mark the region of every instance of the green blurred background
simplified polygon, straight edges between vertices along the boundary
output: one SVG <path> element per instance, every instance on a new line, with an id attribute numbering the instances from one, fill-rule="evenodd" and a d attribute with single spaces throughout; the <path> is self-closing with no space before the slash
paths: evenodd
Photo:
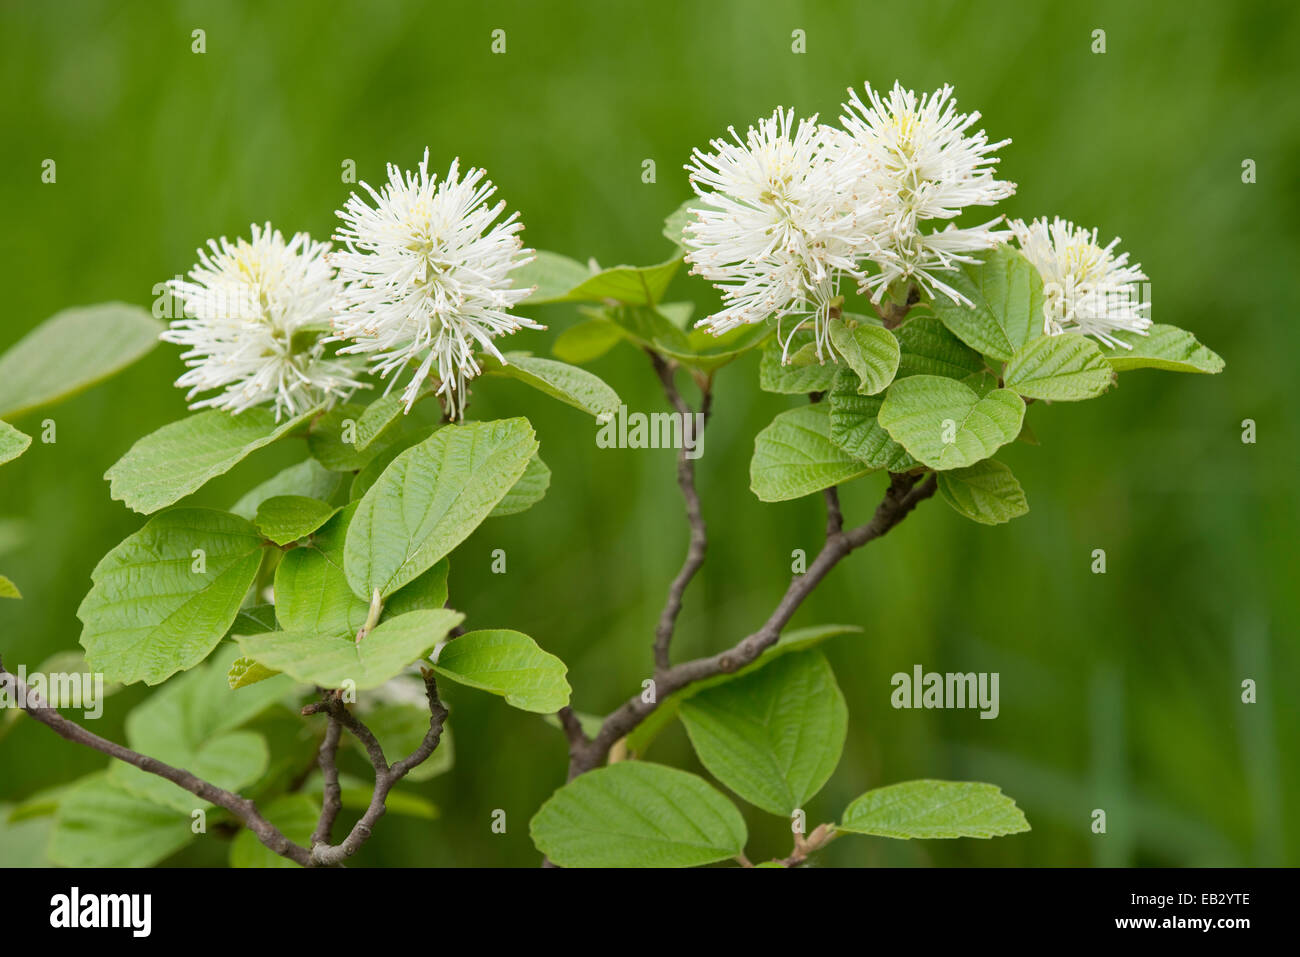
<path id="1" fill-rule="evenodd" d="M 1021 188 L 1001 210 L 1018 217 L 1058 213 L 1119 236 L 1152 278 L 1153 318 L 1188 328 L 1228 360 L 1220 377 L 1131 372 L 1102 401 L 1030 410 L 1042 447 L 1012 446 L 1005 456 L 1029 494 L 1031 514 L 1003 528 L 974 526 L 937 500 L 834 572 L 793 623 L 850 622 L 866 629 L 826 646 L 850 705 L 849 740 L 840 769 L 808 809 L 810 823 L 830 818 L 863 789 L 916 777 L 984 779 L 999 784 L 1025 808 L 1033 833 L 990 842 L 837 841 L 822 857 L 838 865 L 1295 864 L 1300 862 L 1297 678 L 1297 324 L 1298 15 L 1285 4 L 758 3 L 312 2 L 4 4 L 0 19 L 1 209 L 7 297 L 0 346 L 62 307 L 116 299 L 149 305 L 153 284 L 187 269 L 207 236 L 246 234 L 250 221 L 327 236 L 348 190 L 339 174 L 346 158 L 373 184 L 390 160 L 411 168 L 428 145 L 437 169 L 456 157 L 485 167 L 526 223 L 528 244 L 607 264 L 657 262 L 670 252 L 659 223 L 689 192 L 681 166 L 693 147 L 784 105 L 833 118 L 849 84 L 955 85 L 962 108 L 980 110 L 991 138 L 1012 137 L 1000 170 Z M 474 627 L 518 627 L 569 662 L 577 709 L 603 713 L 635 690 L 648 671 L 652 627 L 687 541 L 671 451 L 598 450 L 589 418 L 504 379 L 476 389 L 476 416 L 529 415 L 555 474 L 550 495 L 526 515 L 487 523 L 457 552 L 451 594 Z M 177 348 L 164 345 L 121 377 L 17 425 L 31 432 L 52 416 L 59 436 L 0 472 L 0 562 L 25 595 L 0 609 L 0 647 L 10 668 L 77 645 L 77 608 L 96 560 L 142 522 L 109 496 L 102 474 L 138 437 L 184 413 Z M 720 649 L 760 624 L 785 588 L 793 548 L 817 549 L 823 523 L 820 498 L 764 506 L 747 489 L 753 435 L 791 400 L 758 391 L 754 355 L 722 372 L 699 481 L 713 546 L 679 623 L 678 657 Z M 372 865 L 536 865 L 526 820 L 564 778 L 565 742 L 554 728 L 489 696 L 449 685 L 458 766 L 417 788 L 442 809 L 433 823 L 389 815 L 357 862 Z M 0 802 L 11 802 L 105 763 L 23 720 L 0 741 Z M 1000 672 L 1002 715 L 891 709 L 889 676 L 919 663 L 931 670 Z M 658 410 L 664 400 L 644 358 L 624 346 L 592 364 L 633 409 Z M 304 453 L 287 444 L 263 451 L 194 497 L 219 507 Z M 788 852 L 787 824 L 746 808 L 753 859 Z M 520 334 L 510 345 L 544 354 L 575 309 L 536 308 L 549 332 Z M 700 771 L 679 725 L 658 741 L 650 757 Z M 884 484 L 873 476 L 845 492 L 849 517 L 864 520 Z M 112 698 L 97 731 L 121 739 L 123 716 L 142 688 Z M 172 863 L 222 863 L 219 841 L 200 841 Z M 709 298 L 704 284 L 680 274 L 668 298 Z M 492 549 L 507 549 L 508 574 L 489 573 Z M 1092 808 L 1108 811 L 1108 834 L 1090 833 Z M 1240 703 L 1242 679 L 1258 681 L 1258 704 Z M 1089 573 L 1093 548 L 1107 550 L 1107 574 Z M 490 31 L 506 30 L 507 53 L 490 54 Z M 44 158 L 57 160 L 57 184 L 39 181 Z M 1242 184 L 1243 159 L 1258 163 L 1258 184 Z M 207 53 L 191 53 L 191 30 L 206 30 Z M 806 30 L 807 54 L 791 53 L 792 30 Z M 490 831 L 495 808 L 507 811 L 507 834 Z M 1245 418 L 1257 422 L 1258 443 L 1242 444 Z M 1094 29 L 1106 30 L 1107 53 L 1091 53 Z M 657 161 L 657 184 L 640 179 L 645 158 Z"/>

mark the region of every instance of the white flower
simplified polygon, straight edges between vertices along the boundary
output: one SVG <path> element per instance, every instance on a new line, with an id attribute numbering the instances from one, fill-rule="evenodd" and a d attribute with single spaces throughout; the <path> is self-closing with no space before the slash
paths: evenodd
<path id="1" fill-rule="evenodd" d="M 841 274 L 858 275 L 855 259 L 873 228 L 873 210 L 856 189 L 863 173 L 856 152 L 847 148 L 847 138 L 836 129 L 818 125 L 815 117 L 794 123 L 794 111 L 778 111 L 749 129 L 743 141 L 731 127 L 732 140 L 711 140 L 711 154 L 696 150 L 687 171 L 704 208 L 693 210 L 698 218 L 685 227 L 686 258 L 695 273 L 711 281 L 721 290 L 725 308 L 697 323 L 716 334 L 774 316 L 800 319 L 782 343 L 787 348 L 794 331 L 813 320 L 818 356 L 829 354 L 828 321 Z"/>
<path id="2" fill-rule="evenodd" d="M 441 182 L 428 173 L 428 149 L 416 173 L 403 173 L 395 164 L 388 165 L 388 181 L 379 192 L 362 183 L 374 206 L 354 192 L 338 215 L 344 222 L 335 235 L 347 248 L 332 257 L 344 282 L 343 309 L 335 321 L 335 339 L 352 341 L 339 352 L 369 354 L 372 371 L 383 377 L 415 367 L 402 395 L 408 412 L 431 374 L 439 380 L 437 392 L 452 419 L 463 416 L 467 381 L 481 372 L 475 353 L 478 348 L 505 362 L 491 339 L 523 328 L 544 329 L 534 321 L 506 312 L 532 292 L 532 287 L 515 288 L 508 273 L 530 260 L 518 234 L 523 227 L 516 212 L 496 223 L 506 204 L 485 205 L 495 188 L 481 169 L 469 169 L 462 180 L 457 159 Z"/>
<path id="3" fill-rule="evenodd" d="M 1104 247 L 1098 245 L 1096 229 L 1090 231 L 1056 216 L 1049 226 L 1045 217 L 1027 224 L 1019 220 L 1008 223 L 1018 245 L 1043 278 L 1045 293 L 1045 333 L 1056 334 L 1070 330 L 1095 337 L 1108 345 L 1131 346 L 1112 336 L 1115 331 L 1129 331 L 1145 335 L 1152 322 L 1145 314 L 1151 303 L 1141 301 L 1140 283 L 1148 280 L 1138 264 L 1128 265 L 1128 253 L 1113 253 L 1120 240 L 1116 238 Z"/>
<path id="4" fill-rule="evenodd" d="M 944 230 L 925 232 L 922 224 L 937 220 L 953 220 L 968 206 L 990 206 L 1015 193 L 1015 184 L 993 178 L 997 156 L 990 155 L 1011 140 L 990 143 L 983 130 L 968 136 L 966 131 L 981 118 L 979 113 L 958 114 L 950 85 L 921 97 L 895 83 L 887 101 L 866 84 L 867 106 L 853 89 L 840 122 L 863 154 L 868 186 L 876 191 L 880 214 L 880 230 L 875 237 L 877 247 L 866 254 L 880 269 L 865 278 L 861 288 L 877 303 L 895 282 L 915 282 L 932 295 L 937 290 L 960 302 L 965 298 L 942 281 L 942 272 L 955 270 L 959 263 L 979 261 L 971 253 L 992 248 L 1007 237 L 1005 231 L 992 230 L 1002 217 L 974 227 L 959 229 L 950 224 Z"/>
<path id="5" fill-rule="evenodd" d="M 323 336 L 329 329 L 337 288 L 333 270 L 325 259 L 329 244 L 313 242 L 306 233 L 295 234 L 288 242 L 269 224 L 251 227 L 252 240 L 209 240 L 208 250 L 198 249 L 198 264 L 188 273 L 191 281 L 171 280 L 166 285 L 183 306 L 185 317 L 175 320 L 161 335 L 162 340 L 190 347 L 182 356 L 189 368 L 175 383 L 189 390 L 187 397 L 218 388 L 223 392 L 190 405 L 194 409 L 212 407 L 236 413 L 273 401 L 277 420 L 347 396 L 359 386 L 348 364 L 326 357 Z"/>

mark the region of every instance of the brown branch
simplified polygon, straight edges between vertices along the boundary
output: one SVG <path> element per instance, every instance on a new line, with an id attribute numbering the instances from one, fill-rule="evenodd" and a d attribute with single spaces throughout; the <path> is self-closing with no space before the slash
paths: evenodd
<path id="1" fill-rule="evenodd" d="M 430 712 L 430 725 L 420 744 L 409 756 L 389 765 L 381 746 L 369 728 L 349 710 L 336 693 L 327 693 L 322 703 L 303 708 L 304 713 L 328 712 L 331 718 L 349 730 L 365 747 L 375 771 L 375 784 L 370 803 L 364 813 L 341 843 L 334 845 L 314 841 L 309 856 L 311 865 L 336 866 L 354 854 L 370 839 L 375 823 L 386 813 L 386 800 L 393 787 L 412 769 L 427 760 L 435 751 L 440 741 L 448 712 L 441 702 L 432 670 L 424 669 L 423 673 Z"/>
<path id="2" fill-rule="evenodd" d="M 843 526 L 843 517 L 840 506 L 837 487 L 832 486 L 824 490 L 827 512 L 827 519 L 826 536 L 828 540 L 842 532 Z"/>
<path id="3" fill-rule="evenodd" d="M 309 866 L 311 862 L 310 852 L 289 839 L 261 814 L 253 801 L 204 781 L 193 774 L 100 737 L 61 715 L 58 711 L 47 705 L 14 675 L 6 671 L 0 661 L 0 680 L 7 676 L 28 714 L 67 740 L 88 747 L 170 781 L 203 800 L 221 807 L 233 814 L 267 847 L 275 853 L 303 866 Z"/>
<path id="4" fill-rule="evenodd" d="M 330 715 L 341 723 L 363 746 L 377 775 L 388 774 L 389 767 L 381 745 L 371 730 L 344 705 L 339 694 L 333 693 L 330 705 Z"/>
<path id="5" fill-rule="evenodd" d="M 855 550 L 887 533 L 898 524 L 922 501 L 936 493 L 937 483 L 933 473 L 925 478 L 904 473 L 891 474 L 890 485 L 870 521 L 849 531 L 829 534 L 823 547 L 805 573 L 794 578 L 774 611 L 760 628 L 723 652 L 676 665 L 656 674 L 654 701 L 646 702 L 640 694 L 632 697 L 606 718 L 597 735 L 571 759 L 569 777 L 574 777 L 598 766 L 614 743 L 635 729 L 664 698 L 692 683 L 737 670 L 753 661 L 778 640 L 781 632 L 804 600 L 842 559 Z"/>
<path id="6" fill-rule="evenodd" d="M 448 711 L 441 702 L 434 672 L 427 668 L 422 670 L 430 713 L 430 724 L 420 744 L 410 755 L 394 763 L 390 769 L 390 775 L 395 783 L 432 756 L 440 742 Z"/>
<path id="7" fill-rule="evenodd" d="M 670 586 L 667 599 L 655 629 L 654 658 L 657 673 L 665 671 L 671 666 L 670 648 L 677 620 L 681 610 L 685 591 L 704 562 L 708 544 L 707 531 L 695 482 L 694 460 L 688 456 L 689 450 L 696 448 L 701 435 L 694 432 L 695 416 L 677 389 L 674 379 L 677 366 L 651 350 L 649 356 L 667 397 L 681 418 L 683 442 L 677 457 L 677 480 L 685 501 L 690 533 L 687 555 L 680 570 Z M 711 414 L 712 394 L 706 382 L 701 389 L 701 433 Z"/>
<path id="8" fill-rule="evenodd" d="M 323 778 L 322 812 L 309 841 L 312 846 L 329 842 L 334 824 L 342 808 L 341 790 L 336 759 L 337 751 L 341 736 L 342 725 L 334 716 L 330 715 L 324 739 L 319 750 L 319 763 Z"/>
<path id="9" fill-rule="evenodd" d="M 556 714 L 569 742 L 571 756 L 575 748 L 580 749 L 589 743 L 589 739 L 585 732 L 577 715 L 570 706 L 565 706 Z"/>

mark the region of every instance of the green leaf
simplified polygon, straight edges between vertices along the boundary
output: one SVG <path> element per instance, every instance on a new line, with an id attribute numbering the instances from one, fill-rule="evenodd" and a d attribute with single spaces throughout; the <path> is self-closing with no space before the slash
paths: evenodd
<path id="1" fill-rule="evenodd" d="M 593 273 L 582 263 L 560 254 L 540 250 L 535 252 L 531 261 L 517 267 L 510 272 L 515 288 L 535 286 L 535 290 L 524 302 L 529 306 L 565 301 L 569 291 L 583 282 Z"/>
<path id="2" fill-rule="evenodd" d="M 434 657 L 434 670 L 440 675 L 464 685 L 504 696 L 507 703 L 522 710 L 546 714 L 558 711 L 569 703 L 571 689 L 566 679 L 567 667 L 560 659 L 540 648 L 532 638 L 513 630 L 480 630 L 466 633 L 445 644 Z"/>
<path id="3" fill-rule="evenodd" d="M 896 378 L 901 379 L 918 375 L 934 375 L 963 380 L 982 371 L 985 364 L 980 354 L 963 343 L 937 319 L 919 307 L 913 310 L 908 320 L 894 331 L 900 345 L 900 358 Z"/>
<path id="4" fill-rule="evenodd" d="M 863 630 L 860 626 L 832 624 L 802 628 L 783 633 L 775 644 L 764 651 L 756 660 L 732 673 L 726 673 L 696 682 L 662 700 L 627 737 L 628 751 L 641 757 L 662 729 L 678 716 L 682 704 L 694 695 L 753 673 L 789 654 L 814 648 L 829 638 L 848 633 L 859 633 Z"/>
<path id="5" fill-rule="evenodd" d="M 190 815 L 136 796 L 108 780 L 108 774 L 100 773 L 83 778 L 61 800 L 50 839 L 49 854 L 51 862 L 64 867 L 150 867 L 186 845 L 193 838 Z"/>
<path id="6" fill-rule="evenodd" d="M 1094 341 L 1080 335 L 1062 334 L 1035 338 L 1014 354 L 1007 366 L 1004 381 L 1006 387 L 1025 397 L 1055 401 L 1077 401 L 1098 396 L 1109 388 L 1116 376 Z"/>
<path id="7" fill-rule="evenodd" d="M 349 525 L 357 508 L 357 503 L 352 503 L 327 521 L 317 533 L 309 546 L 292 549 L 284 554 L 275 572 L 274 587 L 276 616 L 282 628 L 288 631 L 329 635 L 356 634 L 367 620 L 370 602 L 358 598 L 352 591 L 343 570 L 345 540 Z"/>
<path id="8" fill-rule="evenodd" d="M 540 808 L 529 824 L 533 842 L 552 862 L 563 867 L 683 867 L 698 866 L 734 857 L 741 853 L 748 836 L 744 821 L 738 810 L 722 794 L 698 776 L 660 765 L 637 761 L 622 762 L 585 773 L 564 785 Z"/>
<path id="9" fill-rule="evenodd" d="M 484 369 L 489 373 L 516 379 L 573 407 L 593 415 L 599 421 L 613 415 L 621 404 L 619 396 L 603 380 L 584 369 L 562 362 L 533 356 L 524 352 L 505 353 L 506 365 L 490 357 L 484 360 Z"/>
<path id="10" fill-rule="evenodd" d="M 563 302 L 601 302 L 608 300 L 637 305 L 648 305 L 659 301 L 682 261 L 679 255 L 656 265 L 644 267 L 620 266 L 593 272 L 578 262 L 562 255 L 542 251 L 537 253 L 533 261 L 516 269 L 512 275 L 517 286 L 534 285 L 539 288 L 526 300 L 527 306 Z"/>
<path id="11" fill-rule="evenodd" d="M 31 437 L 5 422 L 0 421 L 0 464 L 6 463 L 16 458 L 26 450 L 31 442 Z"/>
<path id="12" fill-rule="evenodd" d="M 261 503 L 270 498 L 283 495 L 296 495 L 326 501 L 330 500 L 337 492 L 344 479 L 340 474 L 326 469 L 315 460 L 310 458 L 285 469 L 260 484 L 240 498 L 229 511 L 252 522 Z"/>
<path id="13" fill-rule="evenodd" d="M 1028 831 L 1030 827 L 1020 809 L 994 785 L 982 783 L 918 780 L 893 785 L 869 791 L 853 801 L 845 811 L 838 830 L 901 839 L 926 838 L 993 837 Z"/>
<path id="14" fill-rule="evenodd" d="M 833 346 L 857 376 L 859 383 L 859 391 L 864 395 L 873 395 L 881 392 L 892 382 L 899 365 L 900 357 L 900 347 L 898 341 L 890 331 L 876 325 L 860 324 L 851 328 L 843 319 L 830 322 L 830 338 Z"/>
<path id="15" fill-rule="evenodd" d="M 805 395 L 815 392 L 823 392 L 830 388 L 839 365 L 827 357 L 821 362 L 816 357 L 812 330 L 801 330 L 794 334 L 788 349 L 788 361 L 782 364 L 782 348 L 778 336 L 767 342 L 762 351 L 759 368 L 761 389 L 772 393 Z"/>
<path id="16" fill-rule="evenodd" d="M 226 472 L 254 451 L 271 443 L 305 424 L 316 412 L 310 411 L 278 424 L 273 413 L 265 408 L 253 408 L 235 416 L 220 410 L 207 410 L 169 424 L 138 440 L 126 454 L 106 472 L 112 498 L 143 514 L 150 514 L 194 492 L 211 479 Z"/>
<path id="17" fill-rule="evenodd" d="M 396 675 L 412 662 L 425 657 L 463 618 L 462 614 L 445 609 L 411 611 L 382 622 L 359 643 L 353 635 L 328 636 L 309 631 L 282 631 L 253 636 L 236 636 L 242 652 L 267 667 L 282 671 L 300 681 L 326 688 L 340 688 L 350 679 L 358 690 L 377 687 Z"/>
<path id="18" fill-rule="evenodd" d="M 873 468 L 849 455 L 830 441 L 830 415 L 825 405 L 818 404 L 799 407 L 779 414 L 757 435 L 750 470 L 751 488 L 760 500 L 767 502 L 783 501 L 807 495 L 869 473 Z"/>
<path id="19" fill-rule="evenodd" d="M 944 279 L 950 286 L 970 300 L 971 306 L 955 303 L 945 295 L 937 295 L 930 306 L 952 332 L 975 350 L 1004 362 L 1034 338 L 1042 335 L 1044 302 L 1043 281 L 1039 273 L 1020 252 L 1009 246 L 1001 246 L 990 253 L 983 264 L 965 264 Z"/>
<path id="20" fill-rule="evenodd" d="M 315 798 L 305 793 L 282 795 L 261 809 L 264 816 L 290 840 L 302 846 L 308 846 L 320 814 L 320 808 Z M 229 861 L 231 868 L 295 868 L 300 866 L 267 848 L 252 831 L 242 828 L 231 843 Z"/>
<path id="21" fill-rule="evenodd" d="M 1102 353 L 1112 368 L 1117 372 L 1143 368 L 1152 368 L 1179 372 L 1215 374 L 1224 370 L 1224 360 L 1211 350 L 1199 343 L 1191 333 L 1173 326 L 1156 324 L 1151 326 L 1145 336 L 1130 332 L 1113 332 L 1111 336 L 1125 345 L 1103 348 Z"/>
<path id="22" fill-rule="evenodd" d="M 21 599 L 22 597 L 19 588 L 7 577 L 0 574 L 0 598 L 11 599 Z"/>
<path id="23" fill-rule="evenodd" d="M 961 468 L 986 458 L 1018 435 L 1024 415 L 1024 401 L 1009 389 L 996 389 L 981 398 L 972 388 L 958 381 L 938 376 L 918 375 L 896 381 L 890 388 L 878 413 L 878 422 L 918 461 L 937 470 Z"/>
<path id="24" fill-rule="evenodd" d="M 847 706 L 824 654 L 815 650 L 786 656 L 746 676 L 696 694 L 682 704 L 681 716 L 698 757 L 712 774 L 743 799 L 775 815 L 786 816 L 799 809 L 822 788 L 840 760 L 847 728 Z"/>
<path id="25" fill-rule="evenodd" d="M 303 496 L 291 495 L 282 495 L 268 498 L 259 505 L 254 523 L 266 538 L 278 545 L 286 545 L 304 538 L 318 529 L 339 510 L 325 502 Z"/>
<path id="26" fill-rule="evenodd" d="M 562 331 L 552 346 L 552 352 L 560 360 L 571 363 L 583 363 L 599 358 L 625 338 L 619 326 L 607 318 L 594 317 L 585 319 Z"/>
<path id="27" fill-rule="evenodd" d="M 370 403 L 355 421 L 354 449 L 359 452 L 365 452 L 379 436 L 385 434 L 406 412 L 406 404 L 399 392 L 395 391 L 381 396 Z M 417 402 L 430 391 L 427 387 L 417 397 Z"/>
<path id="28" fill-rule="evenodd" d="M 42 323 L 0 357 L 0 417 L 10 418 L 73 395 L 107 378 L 136 361 L 154 348 L 165 325 L 140 308 L 122 303 L 107 304 L 63 310 Z"/>
<path id="29" fill-rule="evenodd" d="M 252 659 L 245 656 L 241 656 L 231 663 L 227 676 L 228 683 L 231 690 L 237 690 L 270 679 L 280 673 L 267 668 Z"/>
<path id="30" fill-rule="evenodd" d="M 847 369 L 840 370 L 827 397 L 830 414 L 830 439 L 833 444 L 872 468 L 896 472 L 908 471 L 918 463 L 901 445 L 894 441 L 878 421 L 879 410 L 884 400 L 882 396 L 867 396 L 860 394 L 857 375 Z"/>
<path id="31" fill-rule="evenodd" d="M 493 509 L 488 517 L 502 517 L 521 513 L 528 510 L 544 498 L 551 482 L 551 471 L 538 455 L 534 455 L 530 460 L 524 473 L 510 490 Z"/>
<path id="32" fill-rule="evenodd" d="M 443 426 L 425 441 L 400 454 L 361 499 L 347 533 L 344 567 L 349 582 L 357 596 L 369 597 L 376 588 L 385 598 L 449 553 L 483 521 L 523 475 L 539 444 L 527 419 L 512 419 Z"/>
<path id="33" fill-rule="evenodd" d="M 251 524 L 235 516 L 214 510 L 186 508 L 169 511 L 157 516 L 107 554 L 91 573 L 93 586 L 76 613 L 84 624 L 80 640 L 92 668 L 114 681 L 155 684 L 202 661 L 228 631 L 256 575 L 262 556 L 262 539 Z"/>
<path id="34" fill-rule="evenodd" d="M 590 276 L 569 291 L 562 301 L 576 301 L 599 302 L 610 300 L 632 305 L 652 305 L 660 301 L 682 262 L 680 253 L 663 262 L 647 267 L 619 266 L 605 269 Z"/>
<path id="35" fill-rule="evenodd" d="M 981 524 L 992 525 L 1004 523 L 1028 512 L 1028 505 L 1023 490 L 1009 468 L 1002 463 L 989 459 L 966 468 L 941 472 L 938 476 L 938 488 L 943 497 L 956 511 Z"/>

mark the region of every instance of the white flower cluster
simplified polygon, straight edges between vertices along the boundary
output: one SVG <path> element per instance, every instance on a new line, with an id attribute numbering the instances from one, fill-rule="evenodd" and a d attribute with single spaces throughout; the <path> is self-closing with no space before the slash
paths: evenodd
<path id="1" fill-rule="evenodd" d="M 388 181 L 379 192 L 362 182 L 374 205 L 354 193 L 339 214 L 344 223 L 335 236 L 347 249 L 334 255 L 343 284 L 342 310 L 335 323 L 335 339 L 349 342 L 339 352 L 370 355 L 371 370 L 384 378 L 416 366 L 402 394 L 408 412 L 431 373 L 439 380 L 438 392 L 452 418 L 463 414 L 467 381 L 481 371 L 474 354 L 479 347 L 504 362 L 492 339 L 525 328 L 543 328 L 533 321 L 507 312 L 532 292 L 532 288 L 514 288 L 508 274 L 530 260 L 518 234 L 523 228 L 516 212 L 498 222 L 506 203 L 486 204 L 496 189 L 481 169 L 469 169 L 462 180 L 457 160 L 442 181 L 428 172 L 428 150 L 414 175 L 389 164 Z"/>
<path id="2" fill-rule="evenodd" d="M 878 220 L 874 248 L 867 251 L 869 260 L 879 268 L 862 283 L 877 303 L 894 283 L 915 281 L 926 293 L 940 292 L 960 302 L 963 297 L 942 281 L 942 272 L 954 270 L 959 263 L 979 261 L 971 253 L 990 249 L 1005 239 L 1006 233 L 993 230 L 1001 217 L 978 226 L 927 231 L 924 223 L 953 220 L 968 206 L 991 206 L 1015 193 L 1015 184 L 993 178 L 994 151 L 1010 143 L 1009 139 L 990 144 L 984 130 L 968 135 L 966 131 L 980 119 L 980 113 L 958 114 L 950 85 L 920 98 L 896 83 L 887 101 L 867 85 L 868 107 L 852 89 L 841 123 L 865 158 L 866 177 L 877 199 Z"/>
<path id="3" fill-rule="evenodd" d="M 706 206 L 686 228 L 693 272 L 718 284 L 726 307 L 704 321 L 717 334 L 776 315 L 826 316 L 843 272 L 858 275 L 857 252 L 869 241 L 874 211 L 858 188 L 864 172 L 860 155 L 849 146 L 844 135 L 809 118 L 794 125 L 793 111 L 778 111 L 749 130 L 744 141 L 731 128 L 732 142 L 719 139 L 711 141 L 712 154 L 695 151 L 690 169 L 692 184 Z M 816 325 L 818 352 L 827 347 L 825 322 Z"/>
<path id="4" fill-rule="evenodd" d="M 343 221 L 334 238 L 345 247 L 337 252 L 299 232 L 287 244 L 277 230 L 252 227 L 252 241 L 211 241 L 187 281 L 168 284 L 184 306 L 185 318 L 175 320 L 161 338 L 190 347 L 183 357 L 191 368 L 176 383 L 190 389 L 189 398 L 202 391 L 223 390 L 219 395 L 194 403 L 191 408 L 211 406 L 235 413 L 273 401 L 277 417 L 335 403 L 359 387 L 360 361 L 345 358 L 355 354 L 369 358 L 366 370 L 395 384 L 404 372 L 411 371 L 402 393 L 407 412 L 432 378 L 449 417 L 463 416 L 468 381 L 482 371 L 475 354 L 480 349 L 505 362 L 492 339 L 525 328 L 543 327 L 508 312 L 534 290 L 514 286 L 509 273 L 530 260 L 518 234 L 523 228 L 517 213 L 500 220 L 505 203 L 486 204 L 496 189 L 479 168 L 462 175 L 456 160 L 444 179 L 428 173 L 428 150 L 414 174 L 388 166 L 388 182 L 378 191 L 362 183 L 373 205 L 354 193 L 338 214 Z"/>
<path id="5" fill-rule="evenodd" d="M 297 233 L 288 241 L 269 225 L 251 227 L 251 240 L 211 240 L 207 250 L 198 250 L 198 263 L 189 273 L 190 280 L 172 280 L 166 285 L 185 313 L 160 335 L 163 340 L 189 347 L 181 356 L 189 368 L 175 383 L 189 390 L 187 399 L 206 391 L 221 390 L 215 395 L 192 404 L 192 408 L 216 407 L 236 414 L 254 406 L 271 403 L 278 417 L 292 416 L 350 394 L 358 385 L 349 366 L 327 357 L 322 335 L 330 328 L 338 289 L 333 268 L 326 261 L 327 244 L 313 242 L 306 233 Z"/>
<path id="6" fill-rule="evenodd" d="M 1147 280 L 1139 264 L 1129 265 L 1127 253 L 1115 254 L 1118 237 L 1102 248 L 1098 243 L 1097 229 L 1088 230 L 1057 217 L 1049 224 L 1045 218 L 1026 223 L 1020 220 L 1008 223 L 1018 246 L 1044 278 L 1045 308 L 1044 331 L 1051 335 L 1073 329 L 1084 335 L 1092 335 L 1108 345 L 1132 348 L 1129 344 L 1113 337 L 1116 331 L 1130 331 L 1145 335 L 1152 322 L 1145 314 L 1151 303 L 1141 301 L 1139 284 Z"/>
<path id="7" fill-rule="evenodd" d="M 1045 330 L 1052 334 L 1072 330 L 1111 342 L 1107 333 L 1121 328 L 1141 332 L 1149 325 L 1132 284 L 1146 278 L 1122 256 L 1096 246 L 1096 236 L 1065 224 L 1048 229 L 1044 222 L 998 229 L 1002 216 L 960 229 L 952 222 L 969 207 L 992 206 L 1014 194 L 1016 184 L 995 178 L 996 152 L 1011 140 L 991 142 L 983 130 L 972 132 L 980 113 L 959 113 L 949 85 L 920 97 L 896 83 L 886 98 L 867 84 L 865 99 L 851 89 L 838 127 L 818 124 L 816 116 L 796 122 L 793 111 L 778 111 L 740 137 L 732 128 L 730 140 L 713 140 L 708 153 L 697 149 L 686 168 L 700 203 L 683 236 L 692 270 L 720 289 L 724 307 L 698 324 L 716 334 L 771 318 L 797 320 L 793 328 L 780 336 L 785 351 L 797 329 L 813 324 L 818 358 L 832 357 L 827 329 L 837 310 L 840 282 L 846 276 L 878 306 L 886 298 L 902 302 L 911 292 L 970 304 L 945 278 L 964 264 L 980 262 L 980 254 L 1015 237 L 1049 286 L 1055 283 L 1065 290 L 1049 301 L 1056 315 L 1045 317 Z"/>

